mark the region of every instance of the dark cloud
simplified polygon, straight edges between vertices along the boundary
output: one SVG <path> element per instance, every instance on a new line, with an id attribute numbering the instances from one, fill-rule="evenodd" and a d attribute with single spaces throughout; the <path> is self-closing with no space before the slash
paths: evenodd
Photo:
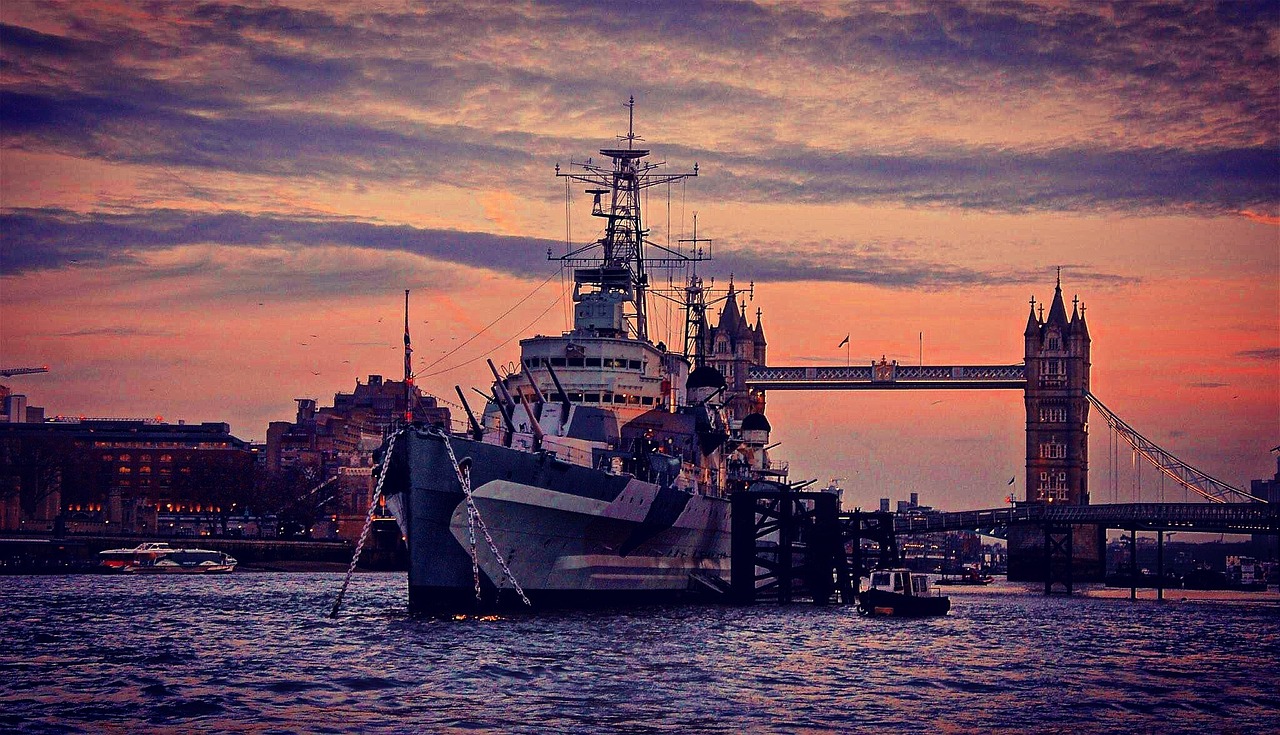
<path id="1" fill-rule="evenodd" d="M 170 209 L 123 214 L 81 214 L 58 210 L 17 210 L 0 213 L 0 226 L 5 246 L 0 252 L 0 273 L 15 275 L 71 265 L 132 263 L 147 251 L 193 245 L 300 248 L 330 246 L 408 253 L 459 265 L 496 271 L 520 277 L 545 276 L 554 265 L 548 262 L 548 251 L 563 253 L 563 241 L 367 222 L 349 218 L 227 213 L 208 214 Z M 817 281 L 861 283 L 896 289 L 919 290 L 1043 282 L 1044 274 L 980 269 L 946 264 L 911 255 L 908 248 L 846 242 L 810 244 L 776 243 L 718 251 L 714 263 L 718 273 L 735 273 L 766 282 Z M 1078 282 L 1111 282 L 1117 277 L 1072 267 L 1072 279 Z M 395 274 L 374 269 L 367 276 L 385 285 Z M 197 273 L 213 265 L 198 262 L 181 266 L 183 273 Z M 333 279 L 357 278 L 354 266 L 349 274 L 333 273 Z M 260 284 L 246 286 L 251 291 Z"/>
<path id="2" fill-rule="evenodd" d="M 1188 384 L 1188 387 L 1199 389 L 1215 389 L 1229 386 L 1229 383 L 1213 382 L 1195 382 Z"/>
<path id="3" fill-rule="evenodd" d="M 1275 362 L 1280 361 L 1280 348 L 1261 348 L 1236 352 L 1235 356 L 1243 359 L 1267 362 Z"/>
<path id="4" fill-rule="evenodd" d="M 543 172 L 562 155 L 588 153 L 601 142 L 563 139 L 492 118 L 518 109 L 538 120 L 583 113 L 614 120 L 622 83 L 653 102 L 655 116 L 748 112 L 767 121 L 739 135 L 752 145 L 667 149 L 671 157 L 700 162 L 720 177 L 709 193 L 740 201 L 896 203 L 993 211 L 1271 211 L 1280 197 L 1274 71 L 1280 64 L 1269 40 L 1273 14 L 1154 2 L 1122 2 L 1065 10 L 1033 3 L 857 4 L 840 14 L 711 0 L 646 4 L 645 13 L 604 12 L 595 3 L 567 2 L 528 7 L 433 4 L 416 13 L 365 12 L 357 8 L 307 10 L 208 3 L 155 15 L 154 25 L 127 26 L 121 19 L 74 15 L 64 36 L 11 25 L 0 26 L 0 56 L 10 73 L 0 91 L 4 146 L 126 163 L 239 174 L 401 184 L 442 181 L 479 188 L 515 188 L 527 196 L 546 196 Z M 908 113 L 941 98 L 1016 99 L 1025 91 L 1060 90 L 1085 104 L 1114 107 L 1117 121 L 1158 131 L 1187 119 L 1229 138 L 1190 141 L 1187 145 L 1144 145 L 1130 138 L 1058 142 L 1022 149 L 916 141 L 895 151 L 858 145 L 832 150 L 774 142 L 768 120 L 796 115 L 784 93 L 714 72 L 766 59 L 818 80 L 829 71 L 907 75 L 896 112 Z M 636 76 L 622 56 L 600 52 L 642 47 L 647 43 L 712 61 L 703 74 Z M 493 52 L 512 39 L 564 44 L 591 57 L 550 66 Z M 379 114 L 360 114 L 369 99 L 383 100 Z M 637 70 L 661 62 L 642 56 Z M 846 103 L 834 89 L 830 105 Z"/>
<path id="5" fill-rule="evenodd" d="M 1193 151 L 1170 149 L 1105 150 L 1078 147 L 1037 152 L 959 149 L 900 154 L 827 152 L 803 148 L 748 158 L 706 153 L 710 172 L 721 161 L 729 175 L 710 177 L 709 192 L 744 200 L 836 203 L 852 201 L 889 202 L 1002 211 L 1055 210 L 1158 210 L 1191 207 L 1205 211 L 1234 212 L 1251 207 L 1266 207 L 1280 200 L 1280 157 L 1270 148 Z"/>

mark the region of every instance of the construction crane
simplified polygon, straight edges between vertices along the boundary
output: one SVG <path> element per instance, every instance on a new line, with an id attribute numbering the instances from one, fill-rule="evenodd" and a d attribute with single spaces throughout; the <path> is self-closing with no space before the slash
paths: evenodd
<path id="1" fill-rule="evenodd" d="M 19 375 L 50 372 L 48 366 L 42 366 L 40 367 L 26 367 L 4 368 L 0 368 L 0 377 L 9 377 Z"/>

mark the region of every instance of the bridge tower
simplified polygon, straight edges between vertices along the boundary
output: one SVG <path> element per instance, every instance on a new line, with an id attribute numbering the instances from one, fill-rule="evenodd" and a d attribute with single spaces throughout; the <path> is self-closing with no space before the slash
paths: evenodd
<path id="1" fill-rule="evenodd" d="M 1090 378 L 1090 339 L 1082 305 L 1076 298 L 1069 318 L 1066 311 L 1059 275 L 1047 316 L 1042 302 L 1038 307 L 1033 297 L 1025 332 L 1026 485 L 1024 502 L 1035 504 L 1089 505 L 1088 474 L 1088 426 Z M 1101 579 L 1105 569 L 1105 531 L 1097 526 L 1075 526 L 1071 533 L 1071 576 L 1082 581 Z M 1040 531 L 1025 529 L 1009 535 L 1009 578 L 1028 580 L 1041 579 L 1045 573 L 1044 552 L 1045 534 Z"/>
<path id="2" fill-rule="evenodd" d="M 766 365 L 767 345 L 758 309 L 754 327 L 747 321 L 745 300 L 739 305 L 740 292 L 735 289 L 731 278 L 725 306 L 722 311 L 717 325 L 709 330 L 709 354 L 705 357 L 706 364 L 720 371 L 728 385 L 723 399 L 732 425 L 736 426 L 746 416 L 753 413 L 764 413 L 764 390 L 752 390 L 747 384 L 749 367 Z"/>

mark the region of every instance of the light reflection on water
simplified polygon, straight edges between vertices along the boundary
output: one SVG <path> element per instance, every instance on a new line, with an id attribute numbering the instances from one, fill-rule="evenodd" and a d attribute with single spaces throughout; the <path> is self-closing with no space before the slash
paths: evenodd
<path id="1" fill-rule="evenodd" d="M 342 578 L 335 574 L 237 574 L 220 577 L 0 577 L 0 730 L 26 732 L 631 732 L 980 732 L 1012 728 L 1028 732 L 1124 732 L 1160 726 L 1162 732 L 1273 732 L 1280 713 L 1274 666 L 1280 661 L 1280 610 L 1273 604 L 1066 599 L 996 588 L 953 595 L 952 613 L 944 618 L 910 621 L 860 618 L 851 608 L 684 606 L 625 611 L 572 611 L 492 619 L 432 620 L 407 618 L 403 574 L 357 574 L 338 620 L 326 617 Z"/>

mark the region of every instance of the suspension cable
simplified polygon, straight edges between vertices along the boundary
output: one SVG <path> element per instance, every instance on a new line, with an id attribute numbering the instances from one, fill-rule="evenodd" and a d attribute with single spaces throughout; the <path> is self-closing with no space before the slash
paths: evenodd
<path id="1" fill-rule="evenodd" d="M 1210 476 L 1178 459 L 1143 436 L 1104 405 L 1092 393 L 1086 393 L 1087 400 L 1099 411 L 1110 428 L 1127 441 L 1133 449 L 1135 466 L 1138 470 L 1138 490 L 1140 494 L 1140 467 L 1136 462 L 1138 455 L 1152 464 L 1162 473 L 1188 490 L 1193 491 L 1211 501 L 1220 503 L 1233 502 L 1268 502 Z"/>

